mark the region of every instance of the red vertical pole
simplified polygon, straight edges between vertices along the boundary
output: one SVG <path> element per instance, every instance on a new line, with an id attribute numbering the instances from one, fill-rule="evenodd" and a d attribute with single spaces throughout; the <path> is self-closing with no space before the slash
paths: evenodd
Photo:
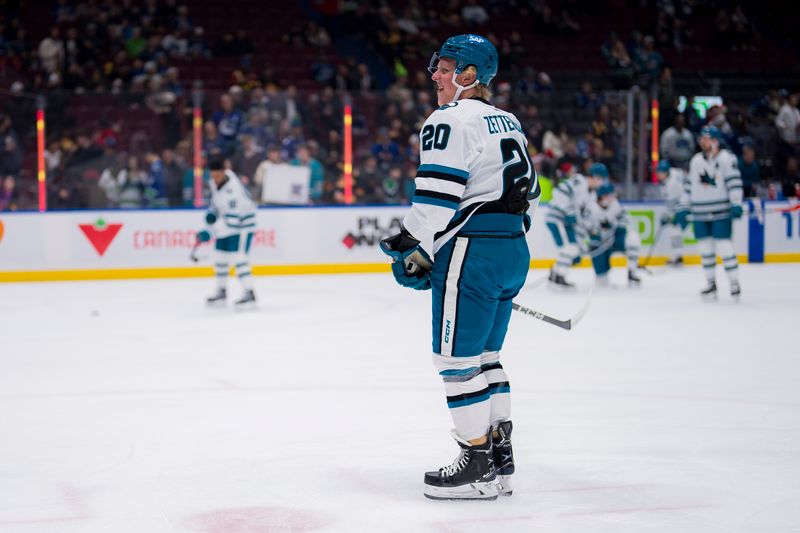
<path id="1" fill-rule="evenodd" d="M 45 151 L 45 122 L 44 99 L 40 97 L 37 100 L 36 123 L 37 141 L 37 164 L 38 194 L 38 207 L 40 212 L 46 211 L 46 170 L 44 153 Z"/>
<path id="2" fill-rule="evenodd" d="M 352 160 L 352 107 L 348 98 L 346 97 L 344 109 L 344 149 L 343 153 L 344 159 L 344 199 L 346 204 L 351 204 L 353 201 L 353 177 L 352 173 L 353 169 Z"/>
<path id="3" fill-rule="evenodd" d="M 194 159 L 193 163 L 194 169 L 194 207 L 202 207 L 203 203 L 202 184 L 203 169 L 202 164 L 202 111 L 199 105 L 196 103 L 193 109 L 193 142 L 194 146 L 193 149 Z"/>
<path id="4" fill-rule="evenodd" d="M 651 142 L 651 182 L 655 184 L 658 180 L 656 171 L 659 160 L 659 103 L 657 99 L 653 98 L 651 101 L 651 133 L 652 137 Z"/>

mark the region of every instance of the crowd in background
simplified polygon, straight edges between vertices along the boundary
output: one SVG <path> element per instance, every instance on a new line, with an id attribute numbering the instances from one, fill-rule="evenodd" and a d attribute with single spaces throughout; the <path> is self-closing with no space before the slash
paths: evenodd
<path id="1" fill-rule="evenodd" d="M 310 204 L 343 203 L 342 115 L 344 94 L 352 98 L 354 114 L 354 201 L 363 204 L 409 203 L 419 158 L 418 129 L 436 105 L 426 64 L 443 28 L 482 30 L 510 11 L 535 20 L 536 28 L 550 35 L 577 35 L 594 7 L 588 2 L 550 2 L 482 3 L 472 0 L 451 0 L 448 10 L 437 10 L 435 1 L 356 5 L 329 28 L 322 21 L 302 20 L 277 37 L 288 45 L 331 50 L 340 31 L 357 33 L 391 69 L 391 83 L 380 91 L 375 70 L 353 56 L 314 62 L 308 75 L 320 85 L 317 90 L 300 90 L 286 84 L 270 66 L 248 61 L 255 47 L 243 30 L 209 37 L 192 19 L 190 9 L 174 0 L 137 2 L 104 0 L 76 2 L 58 0 L 51 14 L 54 26 L 38 43 L 32 42 L 14 17 L 0 19 L 0 68 L 27 74 L 12 83 L 0 119 L 0 210 L 32 206 L 21 183 L 32 148 L 34 102 L 30 94 L 44 94 L 48 101 L 48 139 L 46 153 L 49 208 L 177 207 L 194 205 L 192 82 L 183 79 L 176 62 L 199 58 L 232 56 L 242 59 L 231 72 L 220 72 L 231 86 L 226 92 L 203 91 L 202 155 L 224 154 L 257 200 L 272 165 L 304 166 L 310 168 Z M 691 20 L 692 1 L 658 0 L 659 16 L 652 36 L 635 31 L 627 42 L 612 33 L 600 51 L 608 62 L 608 79 L 614 87 L 656 87 L 661 107 L 661 157 L 683 167 L 695 149 L 695 137 L 706 122 L 718 127 L 738 157 L 751 193 L 774 199 L 798 194 L 798 97 L 775 89 L 758 102 L 730 102 L 702 111 L 691 100 L 681 105 L 661 50 L 696 47 Z M 625 169 L 626 106 L 617 93 L 600 90 L 588 79 L 575 92 L 562 90 L 546 72 L 537 70 L 526 61 L 522 35 L 515 31 L 498 37 L 487 32 L 498 48 L 503 73 L 492 85 L 494 105 L 515 112 L 527 134 L 533 162 L 546 184 L 552 185 L 573 166 L 580 171 L 597 161 L 607 164 L 615 181 L 622 181 Z M 740 9 L 718 11 L 712 41 L 723 50 L 735 50 L 757 45 L 759 34 Z M 114 95 L 113 103 L 96 104 L 134 111 L 151 123 L 145 128 L 114 115 L 89 122 L 73 115 L 78 95 L 97 94 Z M 766 176 L 758 163 L 770 159 L 771 171 Z"/>

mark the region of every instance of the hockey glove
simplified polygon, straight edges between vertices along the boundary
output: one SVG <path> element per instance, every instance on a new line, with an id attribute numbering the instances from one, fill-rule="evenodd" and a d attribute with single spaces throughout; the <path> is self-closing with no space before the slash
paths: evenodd
<path id="1" fill-rule="evenodd" d="M 211 235 L 209 231 L 207 230 L 202 230 L 197 233 L 197 241 L 202 242 L 207 242 L 211 240 Z"/>
<path id="2" fill-rule="evenodd" d="M 737 219 L 743 216 L 743 207 L 740 205 L 732 205 L 730 208 L 730 213 L 733 219 Z"/>
<path id="3" fill-rule="evenodd" d="M 399 233 L 380 241 L 380 249 L 392 259 L 391 269 L 396 280 L 400 285 L 418 290 L 427 290 L 431 288 L 430 277 L 430 272 L 433 266 L 429 256 L 419 245 L 420 241 L 414 238 L 404 227 Z"/>
<path id="4" fill-rule="evenodd" d="M 665 213 L 661 215 L 660 219 L 660 223 L 663 227 L 663 225 L 667 225 L 675 223 L 675 218 L 674 216 L 667 213 Z"/>
<path id="5" fill-rule="evenodd" d="M 678 211 L 675 215 L 674 222 L 679 225 L 682 230 L 685 230 L 688 226 L 688 221 L 689 211 L 684 209 Z"/>
<path id="6" fill-rule="evenodd" d="M 217 213 L 213 211 L 208 211 L 205 216 L 205 220 L 208 225 L 212 225 L 216 222 L 217 218 Z"/>

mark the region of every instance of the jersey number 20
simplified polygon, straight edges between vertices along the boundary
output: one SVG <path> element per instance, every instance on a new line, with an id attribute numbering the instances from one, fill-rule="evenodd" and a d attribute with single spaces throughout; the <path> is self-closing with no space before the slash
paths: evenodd
<path id="1" fill-rule="evenodd" d="M 500 146 L 504 167 L 503 173 L 504 187 L 504 192 L 508 192 L 512 188 L 516 181 L 522 178 L 529 178 L 531 167 L 526 151 L 520 145 L 518 141 L 512 138 L 505 138 L 500 141 Z M 519 160 L 510 164 L 507 164 L 517 156 Z"/>
<path id="2" fill-rule="evenodd" d="M 423 152 L 432 149 L 444 150 L 448 144 L 451 127 L 447 124 L 439 124 L 434 127 L 433 125 L 428 125 L 423 128 L 421 138 Z"/>

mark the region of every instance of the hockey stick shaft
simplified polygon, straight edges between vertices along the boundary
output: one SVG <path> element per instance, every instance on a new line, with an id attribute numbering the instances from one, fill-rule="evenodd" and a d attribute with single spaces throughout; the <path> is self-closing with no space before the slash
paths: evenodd
<path id="1" fill-rule="evenodd" d="M 196 241 L 190 253 L 189 257 L 191 261 L 195 263 L 199 261 L 198 257 L 196 255 L 198 249 L 200 245 L 200 241 Z"/>
<path id="2" fill-rule="evenodd" d="M 533 310 L 512 301 L 512 309 L 525 315 L 561 328 L 567 330 L 572 330 L 582 320 L 588 309 L 592 295 L 591 289 L 588 296 L 582 307 L 574 317 L 564 320 L 553 317 L 539 311 Z"/>

